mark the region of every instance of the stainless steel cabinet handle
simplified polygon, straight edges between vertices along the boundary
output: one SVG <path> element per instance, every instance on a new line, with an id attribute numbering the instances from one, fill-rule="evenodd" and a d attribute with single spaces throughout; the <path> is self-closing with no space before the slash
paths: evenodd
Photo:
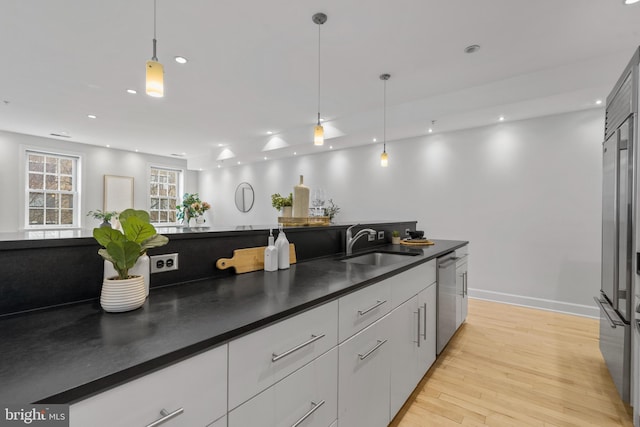
<path id="1" fill-rule="evenodd" d="M 427 326 L 427 305 L 425 302 L 423 305 L 424 315 L 423 334 L 423 338 L 426 343 L 427 337 L 427 332 L 426 334 Z"/>
<path id="2" fill-rule="evenodd" d="M 421 335 L 420 330 L 420 320 L 421 308 L 419 307 L 417 312 L 414 312 L 414 314 L 417 314 L 417 340 L 413 342 L 417 343 L 417 346 L 419 349 L 420 345 L 420 339 Z"/>
<path id="3" fill-rule="evenodd" d="M 638 330 L 639 333 L 640 331 L 640 320 L 636 320 L 636 326 Z"/>
<path id="4" fill-rule="evenodd" d="M 147 425 L 146 427 L 155 427 L 160 425 L 170 420 L 183 413 L 184 409 L 182 407 L 170 413 L 163 409 L 159 412 L 162 416 L 163 417 Z"/>
<path id="5" fill-rule="evenodd" d="M 358 355 L 361 361 L 365 359 L 374 352 L 387 342 L 386 338 L 385 340 L 377 340 L 377 342 L 376 346 L 364 354 L 358 354 Z"/>
<path id="6" fill-rule="evenodd" d="M 464 291 L 464 296 L 468 295 L 468 272 L 466 271 L 465 270 L 463 279 Z"/>
<path id="7" fill-rule="evenodd" d="M 358 315 L 362 316 L 375 309 L 387 302 L 386 300 L 377 300 L 376 304 L 369 308 L 365 310 L 360 310 L 358 311 Z"/>
<path id="8" fill-rule="evenodd" d="M 618 320 L 616 320 L 612 319 L 608 312 L 605 308 L 602 301 L 596 297 L 594 297 L 595 302 L 596 302 L 604 313 L 606 318 L 607 318 L 611 328 L 615 328 L 618 326 L 624 326 L 624 323 Z"/>
<path id="9" fill-rule="evenodd" d="M 325 400 L 323 400 L 318 403 L 311 402 L 312 406 L 312 408 L 297 421 L 292 425 L 292 427 L 296 427 L 298 426 L 318 409 L 325 403 Z"/>
<path id="10" fill-rule="evenodd" d="M 272 362 L 275 362 L 291 354 L 316 341 L 317 341 L 325 336 L 325 334 L 319 335 L 314 335 L 312 334 L 310 339 L 285 352 L 281 354 L 272 353 Z"/>

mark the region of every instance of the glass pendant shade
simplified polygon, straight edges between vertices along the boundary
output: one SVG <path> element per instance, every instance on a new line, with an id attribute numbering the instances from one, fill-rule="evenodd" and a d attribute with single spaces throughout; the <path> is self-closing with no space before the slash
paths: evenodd
<path id="1" fill-rule="evenodd" d="M 164 77 L 163 65 L 159 62 L 152 60 L 146 61 L 146 93 L 153 97 L 163 97 L 164 93 L 163 77 Z"/>
<path id="2" fill-rule="evenodd" d="M 385 150 L 383 152 L 380 157 L 380 163 L 381 167 L 387 167 L 388 165 L 388 155 Z"/>
<path id="3" fill-rule="evenodd" d="M 323 145 L 324 143 L 324 131 L 323 126 L 319 124 L 315 126 L 314 135 L 314 145 L 319 146 Z"/>

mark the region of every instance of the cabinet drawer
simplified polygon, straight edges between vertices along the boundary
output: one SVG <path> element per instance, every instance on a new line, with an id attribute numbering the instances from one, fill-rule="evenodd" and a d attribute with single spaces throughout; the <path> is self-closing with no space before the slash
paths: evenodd
<path id="1" fill-rule="evenodd" d="M 390 278 L 392 282 L 391 288 L 392 298 L 392 307 L 393 309 L 414 296 L 431 284 L 436 281 L 436 260 L 434 259 Z"/>
<path id="2" fill-rule="evenodd" d="M 337 346 L 333 349 L 238 407 L 229 413 L 229 427 L 245 427 L 250 426 L 273 427 L 290 427 L 300 422 L 299 426 L 310 427 L 327 427 L 337 418 L 337 370 L 338 356 Z"/>
<path id="3" fill-rule="evenodd" d="M 229 410 L 236 407 L 332 348 L 337 344 L 337 301 L 333 301 L 230 342 L 229 347 Z"/>
<path id="4" fill-rule="evenodd" d="M 227 346 L 224 345 L 112 389 L 74 404 L 70 408 L 70 427 L 82 427 L 145 426 L 161 418 L 161 409 L 171 413 L 183 407 L 183 412 L 161 425 L 165 427 L 192 426 L 204 426 L 223 416 L 226 411 L 227 355 Z"/>
<path id="5" fill-rule="evenodd" d="M 391 332 L 390 317 L 387 315 L 339 345 L 338 380 L 338 418 L 340 426 L 353 426 L 382 427 L 388 425 L 390 418 L 390 374 L 391 352 L 390 344 Z"/>
<path id="6" fill-rule="evenodd" d="M 391 310 L 391 280 L 385 280 L 340 298 L 338 302 L 339 306 L 339 342 L 341 342 L 363 329 L 386 314 Z"/>

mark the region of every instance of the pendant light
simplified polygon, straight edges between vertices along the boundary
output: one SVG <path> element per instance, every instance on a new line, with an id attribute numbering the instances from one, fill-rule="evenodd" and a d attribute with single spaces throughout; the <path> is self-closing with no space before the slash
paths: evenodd
<path id="1" fill-rule="evenodd" d="M 156 0 L 154 0 L 154 26 L 153 49 L 153 55 L 151 59 L 146 62 L 146 92 L 149 96 L 156 97 L 163 97 L 164 93 L 163 77 L 164 77 L 163 65 L 159 63 L 156 54 L 156 47 L 157 43 L 156 36 Z"/>
<path id="2" fill-rule="evenodd" d="M 380 74 L 380 78 L 384 83 L 384 93 L 383 124 L 383 152 L 380 157 L 380 163 L 381 167 L 388 167 L 388 155 L 386 152 L 386 82 L 391 78 L 390 74 Z"/>
<path id="3" fill-rule="evenodd" d="M 321 26 L 325 23 L 327 19 L 327 15 L 323 13 L 315 13 L 312 18 L 313 22 L 318 25 L 318 116 L 317 123 L 314 129 L 314 145 L 318 146 L 322 146 L 324 143 L 324 130 L 321 124 L 320 115 L 320 81 L 321 72 L 320 63 L 320 30 Z"/>

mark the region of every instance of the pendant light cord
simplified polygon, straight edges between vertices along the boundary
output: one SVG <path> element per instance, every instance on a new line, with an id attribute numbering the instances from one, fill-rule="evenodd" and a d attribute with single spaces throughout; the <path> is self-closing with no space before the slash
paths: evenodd
<path id="1" fill-rule="evenodd" d="M 383 101 L 383 107 L 384 105 L 383 112 L 383 151 L 386 152 L 386 88 L 387 80 L 384 80 Z"/>
<path id="2" fill-rule="evenodd" d="M 318 25 L 318 123 L 317 123 L 319 127 L 320 123 L 320 100 L 321 80 L 321 51 L 320 53 L 321 45 L 321 25 Z"/>
<path id="3" fill-rule="evenodd" d="M 157 0 L 154 0 L 154 28 L 153 47 L 153 55 L 152 60 L 157 62 L 158 60 L 156 54 L 156 46 L 157 42 L 156 37 L 156 16 Z"/>

